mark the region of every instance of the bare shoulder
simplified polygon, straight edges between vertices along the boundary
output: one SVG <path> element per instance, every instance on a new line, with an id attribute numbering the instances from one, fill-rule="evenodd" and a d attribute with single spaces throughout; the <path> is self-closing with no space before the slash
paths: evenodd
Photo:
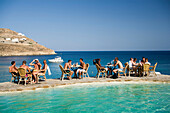
<path id="1" fill-rule="evenodd" d="M 81 63 L 84 65 L 85 63 L 86 62 Z"/>
<path id="2" fill-rule="evenodd" d="M 68 63 L 65 63 L 65 65 L 68 65 Z"/>

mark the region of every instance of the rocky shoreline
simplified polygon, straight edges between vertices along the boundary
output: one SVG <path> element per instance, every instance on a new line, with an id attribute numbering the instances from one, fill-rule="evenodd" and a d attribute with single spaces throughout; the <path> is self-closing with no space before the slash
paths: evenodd
<path id="1" fill-rule="evenodd" d="M 85 84 L 102 83 L 117 83 L 115 82 L 122 83 L 149 83 L 168 83 L 169 85 L 170 81 L 170 75 L 160 75 L 157 77 L 127 77 L 123 77 L 115 79 L 109 78 L 101 78 L 97 79 L 93 77 L 88 78 L 80 79 L 64 80 L 62 81 L 58 79 L 48 79 L 45 81 L 40 81 L 40 83 L 38 84 L 28 84 L 25 86 L 22 84 L 13 83 L 9 82 L 0 83 L 0 93 L 20 92 L 23 91 L 33 90 L 45 88 L 54 88 L 54 87 L 70 85 L 77 84 Z"/>
<path id="2" fill-rule="evenodd" d="M 54 50 L 47 48 L 39 44 L 33 40 L 20 33 L 18 33 L 9 29 L 4 28 L 0 28 L 0 56 L 20 56 L 37 55 L 51 55 L 56 54 Z"/>

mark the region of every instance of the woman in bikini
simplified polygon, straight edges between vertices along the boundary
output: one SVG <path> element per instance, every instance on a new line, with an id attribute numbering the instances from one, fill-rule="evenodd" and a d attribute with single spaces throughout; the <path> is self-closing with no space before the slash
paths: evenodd
<path id="1" fill-rule="evenodd" d="M 34 68 L 32 75 L 33 73 L 34 81 L 32 82 L 36 83 L 37 81 L 37 75 L 40 71 L 41 65 L 38 59 L 35 59 L 29 64 L 35 67 Z"/>

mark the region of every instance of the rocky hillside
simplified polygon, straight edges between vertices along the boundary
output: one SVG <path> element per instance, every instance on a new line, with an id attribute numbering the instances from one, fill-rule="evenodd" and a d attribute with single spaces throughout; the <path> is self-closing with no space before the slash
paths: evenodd
<path id="1" fill-rule="evenodd" d="M 32 55 L 46 55 L 55 54 L 54 50 L 52 50 L 41 45 L 31 39 L 27 37 L 23 34 L 22 33 L 18 33 L 9 29 L 1 28 L 0 29 L 0 56 L 15 56 Z"/>

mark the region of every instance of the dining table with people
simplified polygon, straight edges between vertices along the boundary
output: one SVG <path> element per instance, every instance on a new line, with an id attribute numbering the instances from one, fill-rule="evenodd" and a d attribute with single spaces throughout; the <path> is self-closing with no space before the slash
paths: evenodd
<path id="1" fill-rule="evenodd" d="M 23 69 L 25 73 L 25 78 L 28 78 L 28 79 L 27 82 L 27 83 L 31 82 L 32 83 L 38 83 L 38 79 L 39 81 L 38 76 L 39 78 L 38 74 L 40 73 L 44 73 L 45 70 L 45 73 L 48 67 L 47 62 L 46 64 L 46 60 L 43 61 L 43 65 L 44 64 L 42 68 L 42 66 L 38 59 L 34 59 L 31 63 L 28 64 L 31 66 L 25 65 L 28 63 L 24 60 L 23 62 L 22 60 L 22 65 L 17 68 L 16 66 L 16 62 L 14 61 L 11 62 L 11 66 L 9 67 L 9 71 L 12 75 L 12 77 L 11 82 L 14 76 L 14 79 L 17 78 L 19 82 L 20 74 L 20 73 L 24 73 L 19 71 L 21 70 L 19 69 Z M 30 80 L 30 78 L 31 78 L 33 79 Z M 28 77 L 31 77 L 29 78 Z M 45 78 L 46 80 L 46 77 Z"/>
<path id="2" fill-rule="evenodd" d="M 137 58 L 130 58 L 130 60 L 124 64 L 128 64 L 126 71 L 128 73 L 129 71 L 129 77 L 131 73 L 132 71 L 133 73 L 131 74 L 134 74 L 134 76 L 141 76 L 143 73 L 143 65 L 145 64 L 149 64 L 151 68 L 152 67 L 150 62 L 148 62 L 148 58 L 142 57 L 142 60 L 139 60 L 139 62 L 137 62 Z M 123 71 L 124 68 L 122 62 L 119 61 L 118 57 L 115 57 L 115 59 L 111 61 L 111 62 L 106 65 L 105 64 L 105 68 L 107 68 L 108 78 L 113 77 L 118 77 L 117 73 L 118 75 L 118 71 L 119 72 Z M 93 64 L 97 63 L 100 67 L 101 66 L 100 61 L 102 61 L 98 58 L 99 59 L 95 59 L 93 60 Z"/>
<path id="3" fill-rule="evenodd" d="M 136 77 L 139 76 L 141 77 L 142 75 L 145 76 L 145 72 L 147 76 L 150 70 L 151 67 L 153 72 L 153 69 L 155 74 L 155 69 L 157 64 L 156 62 L 155 66 L 151 66 L 151 63 L 150 63 L 148 58 L 142 57 L 142 59 L 137 62 L 137 58 L 130 58 L 130 60 L 124 64 L 127 64 L 124 66 L 117 56 L 111 62 L 106 64 L 107 65 L 101 65 L 101 59 L 99 58 L 97 58 L 93 60 L 93 64 L 97 66 L 96 67 L 98 71 L 96 77 L 100 78 L 99 77 L 101 72 L 103 78 L 103 74 L 105 73 L 105 77 L 110 78 L 116 78 L 120 77 L 120 73 L 124 73 L 121 75 L 123 75 L 129 74 L 129 77 L 132 76 Z M 11 66 L 9 67 L 9 71 L 12 75 L 11 81 L 12 81 L 14 77 L 14 81 L 17 77 L 18 81 L 20 77 L 19 69 L 22 68 L 25 70 L 25 78 L 27 78 L 27 83 L 31 82 L 32 83 L 39 83 L 39 79 L 40 75 L 43 75 L 46 81 L 46 77 L 45 74 L 49 67 L 46 60 L 43 60 L 43 67 L 42 65 L 38 59 L 34 59 L 28 64 L 31 66 L 26 65 L 27 63 L 25 60 L 23 61 L 21 66 L 20 67 L 16 67 L 16 62 L 14 61 L 11 62 Z M 74 77 L 72 77 L 73 74 L 75 78 L 82 79 L 84 74 L 88 74 L 88 70 L 89 64 L 84 62 L 83 58 L 81 58 L 80 57 L 79 62 L 75 63 L 72 64 L 72 60 L 67 60 L 69 61 L 64 64 L 64 68 L 60 70 L 62 71 L 62 77 L 64 77 L 63 74 L 66 74 L 68 79 L 70 80 Z M 146 66 L 150 66 L 149 67 L 146 71 Z M 126 74 L 125 73 L 126 71 Z"/>
<path id="4" fill-rule="evenodd" d="M 69 76 L 67 77 L 70 81 L 72 75 L 73 75 L 74 72 L 74 77 L 81 79 L 81 77 L 83 73 L 84 72 L 86 67 L 85 62 L 84 63 L 82 58 L 79 59 L 80 65 L 77 63 L 72 65 L 71 63 L 73 62 L 70 60 L 69 59 L 67 63 L 65 63 L 64 67 L 64 71 L 68 72 L 69 74 Z"/>

